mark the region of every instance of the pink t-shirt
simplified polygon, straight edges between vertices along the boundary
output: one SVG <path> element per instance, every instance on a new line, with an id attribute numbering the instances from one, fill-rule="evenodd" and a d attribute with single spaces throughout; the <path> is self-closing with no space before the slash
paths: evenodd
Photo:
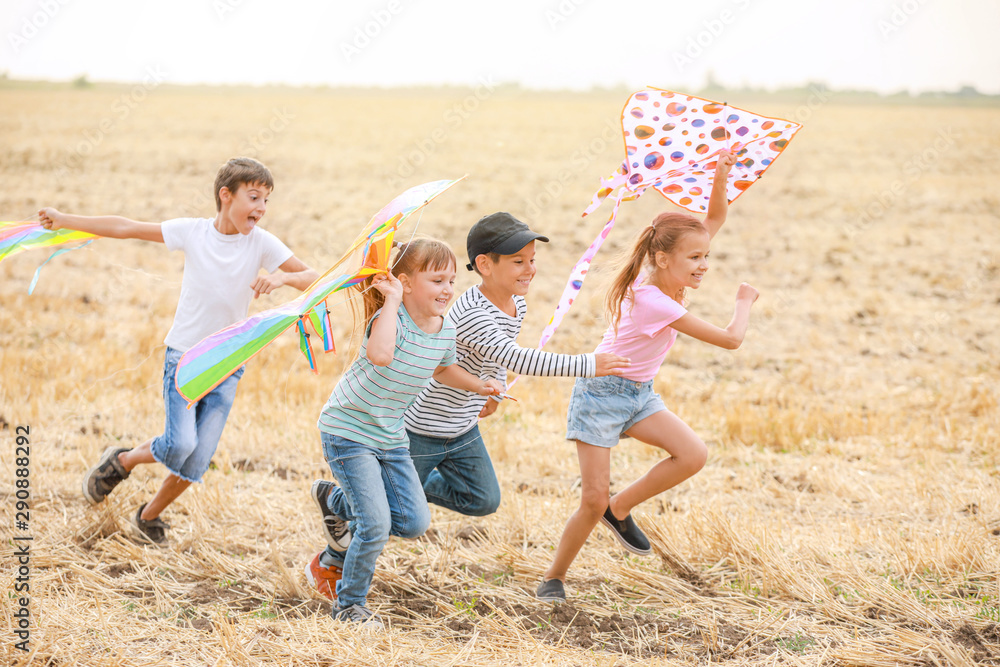
<path id="1" fill-rule="evenodd" d="M 627 299 L 623 301 L 621 317 L 616 337 L 613 327 L 609 327 L 595 353 L 611 353 L 631 359 L 631 364 L 621 377 L 640 382 L 646 382 L 654 378 L 678 333 L 669 325 L 687 313 L 684 307 L 651 284 L 633 287 L 634 298 L 631 302 Z"/>

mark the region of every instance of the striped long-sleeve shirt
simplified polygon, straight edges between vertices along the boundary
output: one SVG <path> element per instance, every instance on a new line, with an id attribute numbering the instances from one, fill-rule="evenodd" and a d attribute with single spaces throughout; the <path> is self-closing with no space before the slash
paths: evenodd
<path id="1" fill-rule="evenodd" d="M 386 449 L 409 445 L 403 422 L 403 415 L 414 399 L 426 386 L 438 366 L 447 366 L 455 363 L 455 328 L 446 317 L 440 332 L 432 334 L 422 331 L 412 320 L 404 307 L 400 304 L 397 317 L 396 343 L 392 361 L 388 366 L 377 366 L 367 359 L 368 334 L 364 336 L 359 357 L 348 369 L 335 387 L 319 418 L 318 425 L 320 430 L 359 443 Z"/>
<path id="2" fill-rule="evenodd" d="M 507 369 L 516 374 L 540 376 L 591 377 L 596 373 L 595 354 L 567 355 L 520 347 L 516 341 L 526 313 L 526 303 L 522 296 L 513 296 L 517 314 L 513 318 L 499 309 L 474 286 L 470 288 L 458 298 L 446 317 L 456 328 L 458 366 L 482 379 L 493 378 L 505 383 Z M 474 393 L 452 388 L 431 380 L 404 415 L 406 428 L 413 432 L 435 437 L 448 438 L 463 434 L 476 425 L 479 414 L 487 398 Z"/>

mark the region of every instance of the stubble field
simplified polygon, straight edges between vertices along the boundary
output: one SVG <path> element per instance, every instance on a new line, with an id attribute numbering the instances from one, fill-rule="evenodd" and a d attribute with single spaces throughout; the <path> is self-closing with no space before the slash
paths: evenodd
<path id="1" fill-rule="evenodd" d="M 27 252 L 0 264 L 0 474 L 3 662 L 18 665 L 704 665 L 1000 665 L 1000 495 L 997 490 L 1000 294 L 996 108 L 850 105 L 827 99 L 728 101 L 753 111 L 802 121 L 806 125 L 763 180 L 737 200 L 713 246 L 710 274 L 691 300 L 690 311 L 723 326 L 729 320 L 738 283 L 746 280 L 761 290 L 746 343 L 733 353 L 681 338 L 656 379 L 663 400 L 709 443 L 709 463 L 698 476 L 638 508 L 635 515 L 654 541 L 654 556 L 626 555 L 599 526 L 568 575 L 569 602 L 554 606 L 533 600 L 533 592 L 580 492 L 575 450 L 562 438 L 571 379 L 521 379 L 517 399 L 481 425 L 505 494 L 498 514 L 477 520 L 433 508 L 432 530 L 418 541 L 392 540 L 381 557 L 369 602 L 392 626 L 372 635 L 331 622 L 328 602 L 308 589 L 301 568 L 324 543 L 308 492 L 312 480 L 329 476 L 314 423 L 351 345 L 347 309 L 336 309 L 339 357 L 321 356 L 319 375 L 311 375 L 293 336 L 282 338 L 249 365 L 211 471 L 165 513 L 173 543 L 165 550 L 137 545 L 130 537 L 127 517 L 156 491 L 164 473 L 153 465 L 138 470 L 102 506 L 90 507 L 79 492 L 81 475 L 108 445 L 136 446 L 162 431 L 162 342 L 177 303 L 183 259 L 159 245 L 105 239 L 49 262 L 32 297 L 26 289 L 44 251 Z M 0 91 L 0 220 L 30 219 L 45 204 L 80 214 L 114 213 L 149 221 L 214 213 L 211 185 L 219 165 L 232 155 L 249 154 L 269 164 L 277 182 L 264 223 L 312 267 L 323 271 L 374 212 L 410 184 L 469 175 L 423 211 L 418 232 L 447 240 L 463 257 L 465 232 L 482 214 L 507 209 L 553 239 L 540 249 L 521 345 L 534 346 L 573 264 L 605 221 L 608 207 L 581 219 L 601 176 L 610 174 L 623 156 L 617 117 L 629 92 L 584 95 L 525 93 L 514 90 L 336 91 L 6 87 Z M 602 334 L 602 269 L 667 202 L 654 193 L 625 205 L 579 301 L 548 349 L 590 352 Z M 30 534 L 30 654 L 17 650 L 17 550 Z M 653 465 L 660 453 L 630 440 L 613 450 L 612 488 L 619 488 Z M 30 428 L 30 523 L 15 527 L 17 428 Z M 253 305 L 260 309 L 294 297 L 289 288 Z M 459 292 L 474 283 L 460 271 Z"/>

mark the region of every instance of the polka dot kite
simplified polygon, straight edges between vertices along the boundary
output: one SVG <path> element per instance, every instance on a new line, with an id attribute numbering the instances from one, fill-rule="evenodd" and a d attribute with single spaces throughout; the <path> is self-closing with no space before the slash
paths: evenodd
<path id="1" fill-rule="evenodd" d="M 727 188 L 730 202 L 734 200 L 762 175 L 784 149 L 802 125 L 781 119 L 764 117 L 750 112 L 696 97 L 658 89 L 648 89 L 634 93 L 623 108 L 622 126 L 627 158 L 610 179 L 605 179 L 585 214 L 592 212 L 606 198 L 620 186 L 638 195 L 651 185 L 672 202 L 696 214 L 706 213 L 711 192 L 716 158 L 720 150 L 728 149 L 736 153 L 737 161 L 730 174 Z"/>
<path id="2" fill-rule="evenodd" d="M 626 158 L 613 175 L 602 182 L 584 216 L 596 210 L 605 199 L 611 197 L 615 203 L 610 217 L 600 233 L 575 266 L 558 305 L 539 341 L 540 348 L 549 340 L 578 294 L 593 258 L 614 226 L 621 202 L 638 198 L 651 186 L 673 203 L 695 214 L 706 214 L 712 189 L 717 156 L 721 150 L 731 150 L 737 157 L 728 177 L 727 195 L 730 202 L 736 199 L 759 178 L 787 146 L 801 125 L 787 120 L 765 117 L 740 109 L 701 98 L 659 89 L 652 88 L 634 93 L 624 106 L 621 117 Z"/>

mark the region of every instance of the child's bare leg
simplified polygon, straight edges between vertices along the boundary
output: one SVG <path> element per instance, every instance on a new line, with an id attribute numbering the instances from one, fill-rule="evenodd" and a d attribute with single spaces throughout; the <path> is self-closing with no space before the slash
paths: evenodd
<path id="1" fill-rule="evenodd" d="M 159 514 L 191 485 L 191 482 L 182 479 L 173 474 L 169 474 L 154 497 L 144 508 L 141 514 L 141 519 L 148 521 L 157 518 Z"/>
<path id="2" fill-rule="evenodd" d="M 118 457 L 119 461 L 126 471 L 130 471 L 136 466 L 140 464 L 156 462 L 151 452 L 152 438 L 140 446 L 126 452 L 122 452 Z"/>
<path id="3" fill-rule="evenodd" d="M 553 562 L 544 575 L 544 580 L 555 579 L 565 581 L 566 572 L 608 506 L 610 470 L 610 449 L 577 441 L 582 487 L 580 507 L 568 520 L 555 554 Z"/>
<path id="4" fill-rule="evenodd" d="M 624 519 L 635 506 L 691 477 L 702 469 L 707 459 L 707 447 L 691 428 L 670 411 L 663 410 L 635 424 L 626 434 L 631 437 L 664 450 L 670 454 L 670 458 L 658 462 L 644 475 L 610 499 L 610 506 L 615 518 Z"/>

